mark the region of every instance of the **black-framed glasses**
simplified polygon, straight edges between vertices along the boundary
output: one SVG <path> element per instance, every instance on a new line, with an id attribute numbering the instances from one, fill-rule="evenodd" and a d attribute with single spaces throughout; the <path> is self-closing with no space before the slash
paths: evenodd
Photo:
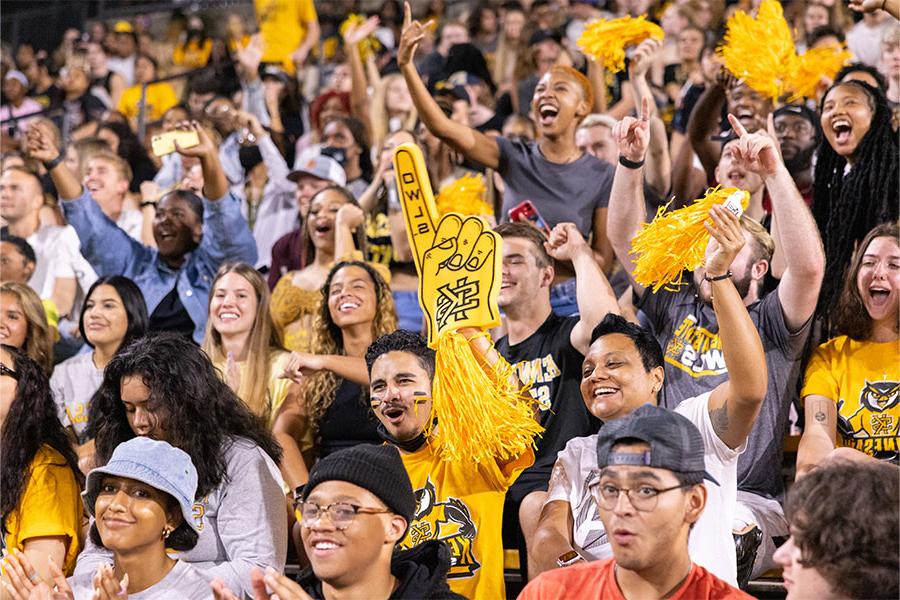
<path id="1" fill-rule="evenodd" d="M 307 501 L 298 504 L 302 527 L 309 528 L 319 519 L 327 515 L 334 527 L 339 530 L 348 528 L 357 514 L 387 514 L 392 512 L 391 510 L 360 506 L 345 502 L 338 502 L 323 506 Z"/>
<path id="2" fill-rule="evenodd" d="M 7 376 L 11 377 L 16 380 L 18 380 L 19 376 L 18 372 L 13 370 L 2 363 L 0 363 L 0 376 Z"/>
<path id="3" fill-rule="evenodd" d="M 594 496 L 601 508 L 605 510 L 614 510 L 618 503 L 620 494 L 624 492 L 634 509 L 643 512 L 651 512 L 656 508 L 660 494 L 690 486 L 684 484 L 662 489 L 658 489 L 651 486 L 643 485 L 633 488 L 621 488 L 608 483 L 592 485 Z"/>

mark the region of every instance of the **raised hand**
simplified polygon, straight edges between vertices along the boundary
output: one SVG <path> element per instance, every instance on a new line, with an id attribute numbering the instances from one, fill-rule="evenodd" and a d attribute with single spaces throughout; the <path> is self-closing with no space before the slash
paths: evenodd
<path id="1" fill-rule="evenodd" d="M 378 15 L 369 17 L 365 22 L 357 24 L 351 24 L 344 33 L 343 38 L 346 45 L 354 45 L 358 44 L 363 40 L 373 34 L 379 25 L 380 21 Z"/>
<path id="2" fill-rule="evenodd" d="M 547 252 L 553 259 L 561 261 L 572 261 L 577 254 L 584 251 L 591 252 L 590 248 L 582 236 L 576 226 L 572 223 L 558 223 L 551 231 L 548 241 L 543 244 Z"/>
<path id="3" fill-rule="evenodd" d="M 749 133 L 734 115 L 729 114 L 728 119 L 734 131 L 740 137 L 732 154 L 734 160 L 738 161 L 748 170 L 763 176 L 773 175 L 783 163 L 774 128 L 774 116 L 769 113 L 766 132 Z"/>
<path id="4" fill-rule="evenodd" d="M 619 155 L 633 162 L 640 162 L 644 160 L 650 139 L 650 121 L 651 111 L 650 98 L 644 96 L 641 100 L 640 118 L 626 116 L 613 127 L 613 135 L 617 142 Z"/>
<path id="5" fill-rule="evenodd" d="M 336 227 L 344 227 L 352 231 L 356 231 L 358 227 L 365 222 L 365 212 L 357 205 L 348 203 L 341 206 L 335 218 Z"/>
<path id="6" fill-rule="evenodd" d="M 49 123 L 38 121 L 31 124 L 28 130 L 26 138 L 26 146 L 27 152 L 32 158 L 45 163 L 49 162 L 57 158 L 60 154 L 60 150 L 57 146 L 50 128 Z"/>
<path id="7" fill-rule="evenodd" d="M 429 321 L 429 343 L 433 343 L 442 332 L 467 328 L 486 329 L 500 324 L 497 302 L 500 284 L 500 237 L 479 217 L 463 217 L 454 213 L 445 214 L 439 221 L 432 191 L 421 150 L 415 144 L 403 143 L 394 150 L 394 170 L 411 248 L 419 275 L 419 301 Z"/>
<path id="8" fill-rule="evenodd" d="M 661 46 L 661 41 L 650 38 L 648 38 L 636 46 L 630 61 L 629 68 L 631 78 L 640 77 L 645 77 L 647 72 L 652 65 L 655 58 Z"/>
<path id="9" fill-rule="evenodd" d="M 404 20 L 397 52 L 397 61 L 398 67 L 402 67 L 410 63 L 414 55 L 418 45 L 425 36 L 434 21 L 430 20 L 424 24 L 412 19 L 411 14 L 411 9 L 408 1 L 404 3 Z"/>
<path id="10" fill-rule="evenodd" d="M 885 4 L 884 0 L 850 0 L 848 5 L 851 10 L 862 13 L 871 13 L 884 8 Z"/>
<path id="11" fill-rule="evenodd" d="M 716 205 L 709 211 L 710 221 L 703 222 L 712 237 L 707 252 L 705 266 L 706 274 L 711 277 L 717 277 L 726 274 L 735 258 L 745 244 L 745 240 L 739 218 L 722 205 Z"/>
<path id="12" fill-rule="evenodd" d="M 237 114 L 237 121 L 240 127 L 247 128 L 257 140 L 264 136 L 267 132 L 260 123 L 258 119 L 254 114 L 248 112 L 240 111 Z"/>
<path id="13" fill-rule="evenodd" d="M 254 34 L 250 39 L 248 45 L 243 48 L 237 49 L 235 53 L 241 71 L 245 78 L 249 80 L 255 81 L 264 51 L 263 47 L 264 43 L 260 34 Z"/>
<path id="14" fill-rule="evenodd" d="M 175 128 L 182 130 L 191 130 L 197 133 L 199 141 L 198 145 L 188 148 L 184 148 L 178 145 L 177 140 L 174 143 L 176 150 L 180 155 L 188 157 L 197 157 L 201 158 L 211 156 L 217 156 L 218 150 L 214 143 L 207 134 L 203 127 L 196 121 L 182 121 Z"/>

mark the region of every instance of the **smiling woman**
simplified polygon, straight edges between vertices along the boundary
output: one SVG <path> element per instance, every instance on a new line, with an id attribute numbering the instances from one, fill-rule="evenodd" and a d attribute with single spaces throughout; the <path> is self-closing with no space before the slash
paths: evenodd
<path id="1" fill-rule="evenodd" d="M 817 153 L 813 206 L 813 212 L 822 235 L 826 257 L 826 269 L 819 301 L 819 311 L 825 313 L 834 306 L 840 292 L 843 273 L 849 263 L 854 246 L 878 223 L 897 220 L 899 214 L 897 200 L 900 189 L 900 168 L 897 163 L 898 139 L 891 125 L 891 113 L 883 92 L 860 81 L 845 81 L 834 85 L 824 94 L 820 110 L 821 124 L 824 136 Z"/>
<path id="2" fill-rule="evenodd" d="M 290 380 L 279 378 L 290 355 L 283 347 L 280 331 L 274 326 L 269 310 L 269 292 L 265 280 L 253 267 L 245 263 L 228 263 L 220 268 L 213 282 L 209 300 L 209 317 L 202 347 L 230 387 L 252 411 L 268 423 L 272 423 L 281 405 L 290 393 L 296 392 L 296 386 Z"/>
<path id="3" fill-rule="evenodd" d="M 846 446 L 836 452 L 864 455 L 896 463 L 900 457 L 898 429 L 885 424 L 900 421 L 900 331 L 898 321 L 900 310 L 900 228 L 896 222 L 877 226 L 864 238 L 852 260 L 834 316 L 835 326 L 839 336 L 818 347 L 809 362 L 801 395 L 805 405 L 806 425 L 798 448 L 797 467 L 798 476 L 813 468 L 838 446 Z"/>
<path id="4" fill-rule="evenodd" d="M 60 420 L 68 430 L 83 470 L 88 471 L 92 465 L 93 451 L 92 435 L 88 430 L 88 417 L 91 399 L 102 383 L 104 368 L 118 351 L 146 333 L 148 316 L 143 296 L 135 283 L 126 277 L 115 275 L 98 278 L 88 291 L 79 321 L 81 336 L 93 351 L 89 353 L 78 354 L 57 366 L 50 381 Z"/>

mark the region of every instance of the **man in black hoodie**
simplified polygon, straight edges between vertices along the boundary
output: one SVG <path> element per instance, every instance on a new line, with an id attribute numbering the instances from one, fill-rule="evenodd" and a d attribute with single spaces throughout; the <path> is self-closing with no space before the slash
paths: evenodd
<path id="1" fill-rule="evenodd" d="M 311 566 L 300 573 L 297 583 L 269 568 L 265 574 L 257 570 L 253 574 L 255 600 L 269 600 L 266 586 L 281 600 L 328 599 L 338 597 L 365 597 L 373 600 L 428 599 L 454 600 L 464 598 L 449 589 L 446 579 L 450 564 L 449 550 L 441 541 L 433 540 L 401 552 L 394 547 L 405 535 L 417 506 L 411 483 L 397 449 L 389 445 L 380 446 L 363 444 L 334 453 L 319 461 L 311 473 L 298 507 L 302 528 L 301 538 Z M 214 596 L 220 600 L 230 600 L 233 596 L 218 582 L 213 582 Z"/>

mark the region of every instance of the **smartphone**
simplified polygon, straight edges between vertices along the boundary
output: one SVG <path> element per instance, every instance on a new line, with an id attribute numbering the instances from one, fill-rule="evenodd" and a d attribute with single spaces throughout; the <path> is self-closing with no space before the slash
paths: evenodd
<path id="1" fill-rule="evenodd" d="M 175 142 L 177 139 L 178 145 L 182 148 L 188 148 L 199 145 L 199 138 L 197 132 L 192 130 L 175 130 L 156 135 L 151 138 L 151 145 L 153 154 L 158 157 L 169 154 L 175 151 Z"/>
<path id="2" fill-rule="evenodd" d="M 508 217 L 511 222 L 520 222 L 524 219 L 530 222 L 547 236 L 549 237 L 550 233 L 550 228 L 547 223 L 530 200 L 525 200 L 508 211 Z"/>

